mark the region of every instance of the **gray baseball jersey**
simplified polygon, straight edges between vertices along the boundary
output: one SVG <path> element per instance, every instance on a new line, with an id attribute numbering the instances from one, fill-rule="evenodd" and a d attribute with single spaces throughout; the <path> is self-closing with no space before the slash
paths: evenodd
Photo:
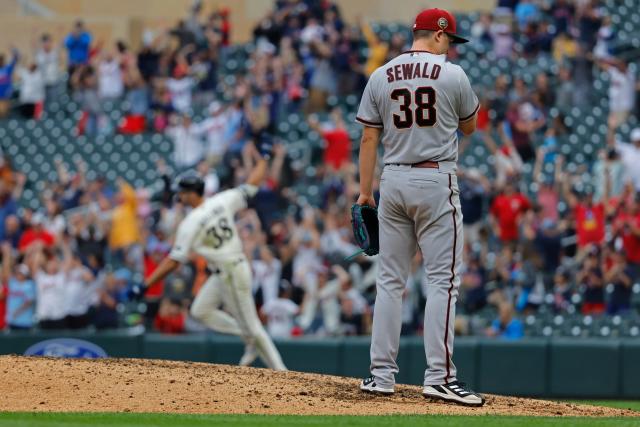
<path id="1" fill-rule="evenodd" d="M 402 297 L 410 272 L 411 261 L 417 250 L 421 250 L 427 279 L 427 302 L 425 310 L 424 336 L 427 365 L 424 380 L 425 386 L 445 384 L 456 380 L 456 369 L 452 361 L 454 332 L 455 305 L 460 281 L 463 234 L 459 192 L 455 173 L 458 154 L 457 130 L 461 121 L 472 119 L 478 109 L 478 101 L 463 70 L 459 66 L 446 62 L 445 57 L 425 52 L 413 51 L 402 54 L 373 73 L 364 92 L 356 120 L 366 126 L 382 128 L 385 167 L 380 180 L 379 227 L 380 252 L 371 346 L 371 372 L 377 384 L 385 388 L 393 388 L 398 367 L 396 361 L 402 322 Z M 410 165 L 425 161 L 438 161 L 438 168 L 417 168 Z"/>
<path id="2" fill-rule="evenodd" d="M 460 122 L 472 118 L 479 106 L 478 100 L 465 73 L 460 66 L 447 62 L 444 55 L 437 55 L 420 51 L 411 51 L 400 55 L 375 71 L 371 76 L 363 93 L 356 120 L 367 126 L 382 128 L 382 141 L 384 148 L 384 164 L 408 164 L 427 160 L 436 161 L 456 161 L 458 156 L 458 147 L 457 130 Z"/>

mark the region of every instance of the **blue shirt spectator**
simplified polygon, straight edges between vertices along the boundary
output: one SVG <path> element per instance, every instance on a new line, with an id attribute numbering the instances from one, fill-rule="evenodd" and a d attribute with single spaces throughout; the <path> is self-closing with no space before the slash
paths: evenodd
<path id="1" fill-rule="evenodd" d="M 520 29 L 524 29 L 528 23 L 533 21 L 537 18 L 538 14 L 538 8 L 536 4 L 529 0 L 522 0 L 516 7 L 514 13 Z"/>
<path id="2" fill-rule="evenodd" d="M 522 338 L 524 335 L 524 327 L 522 321 L 513 317 L 513 307 L 507 303 L 501 303 L 499 309 L 499 317 L 493 321 L 491 325 L 487 331 L 487 335 L 494 337 L 498 337 L 513 340 Z"/>
<path id="3" fill-rule="evenodd" d="M 18 50 L 14 48 L 12 51 L 12 56 L 11 60 L 7 65 L 4 55 L 0 55 L 0 99 L 9 99 L 12 93 L 12 78 L 14 69 L 17 62 L 19 58 L 19 54 Z"/>
<path id="4" fill-rule="evenodd" d="M 524 335 L 524 330 L 522 322 L 518 319 L 512 319 L 508 324 L 504 325 L 497 318 L 492 324 L 492 328 L 498 332 L 497 336 L 508 339 L 521 339 Z"/>
<path id="5" fill-rule="evenodd" d="M 71 66 L 84 64 L 88 63 L 90 46 L 92 39 L 91 34 L 84 29 L 84 25 L 82 21 L 77 21 L 73 30 L 65 39 L 65 46 L 68 51 L 68 64 Z"/>
<path id="6" fill-rule="evenodd" d="M 18 209 L 17 203 L 10 193 L 2 195 L 0 193 L 0 241 L 6 240 L 6 228 L 5 226 L 7 217 L 12 215 L 16 215 Z"/>
<path id="7" fill-rule="evenodd" d="M 27 277 L 29 271 L 26 265 L 22 264 L 17 267 L 17 277 L 12 277 L 8 282 L 7 310 L 6 315 L 6 322 L 9 327 L 17 329 L 28 329 L 33 326 L 36 294 L 35 282 Z"/>

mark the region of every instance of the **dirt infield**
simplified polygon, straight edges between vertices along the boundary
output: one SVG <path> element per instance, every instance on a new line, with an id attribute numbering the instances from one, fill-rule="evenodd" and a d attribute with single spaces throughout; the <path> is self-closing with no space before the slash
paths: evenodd
<path id="1" fill-rule="evenodd" d="M 484 408 L 469 408 L 424 400 L 417 386 L 398 386 L 393 397 L 376 396 L 362 393 L 357 389 L 358 379 L 292 372 L 274 372 L 262 369 L 210 364 L 133 359 L 76 360 L 11 356 L 0 356 L 0 411 L 41 411 L 207 413 L 237 413 L 327 415 L 421 414 L 576 416 L 610 417 L 629 416 L 640 416 L 639 412 L 624 410 L 510 397 L 488 395 Z"/>

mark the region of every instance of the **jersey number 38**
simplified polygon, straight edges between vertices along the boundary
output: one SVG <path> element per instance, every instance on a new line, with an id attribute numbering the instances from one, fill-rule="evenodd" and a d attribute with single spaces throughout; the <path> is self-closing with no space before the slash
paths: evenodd
<path id="1" fill-rule="evenodd" d="M 407 88 L 398 88 L 392 91 L 390 96 L 392 100 L 400 102 L 400 112 L 403 114 L 393 114 L 393 121 L 396 128 L 401 129 L 406 129 L 412 127 L 414 123 L 421 127 L 431 127 L 435 125 L 437 120 L 435 104 L 436 100 L 436 93 L 433 87 L 418 87 L 413 93 Z"/>
<path id="2" fill-rule="evenodd" d="M 213 225 L 207 229 L 206 233 L 207 237 L 207 243 L 215 249 L 219 249 L 224 243 L 230 240 L 233 236 L 233 230 L 229 225 L 227 219 L 221 218 L 217 225 Z"/>

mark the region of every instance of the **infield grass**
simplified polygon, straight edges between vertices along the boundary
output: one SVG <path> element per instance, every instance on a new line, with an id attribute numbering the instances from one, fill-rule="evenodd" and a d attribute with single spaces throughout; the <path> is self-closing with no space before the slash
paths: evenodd
<path id="1" fill-rule="evenodd" d="M 459 426 L 485 427 L 504 426 L 529 427 L 548 426 L 583 426 L 592 427 L 599 426 L 638 426 L 638 419 L 606 418 L 571 418 L 567 417 L 557 418 L 519 417 L 493 416 L 367 416 L 277 416 L 255 415 L 193 415 L 159 414 L 106 413 L 0 413 L 0 427 L 77 427 L 81 426 L 102 427 L 156 427 L 189 427 L 222 426 L 243 427 L 247 426 L 274 427 L 304 426 L 313 427 L 351 426 L 356 427 L 380 427 L 395 426 L 399 427 L 440 426 L 448 427 Z"/>

